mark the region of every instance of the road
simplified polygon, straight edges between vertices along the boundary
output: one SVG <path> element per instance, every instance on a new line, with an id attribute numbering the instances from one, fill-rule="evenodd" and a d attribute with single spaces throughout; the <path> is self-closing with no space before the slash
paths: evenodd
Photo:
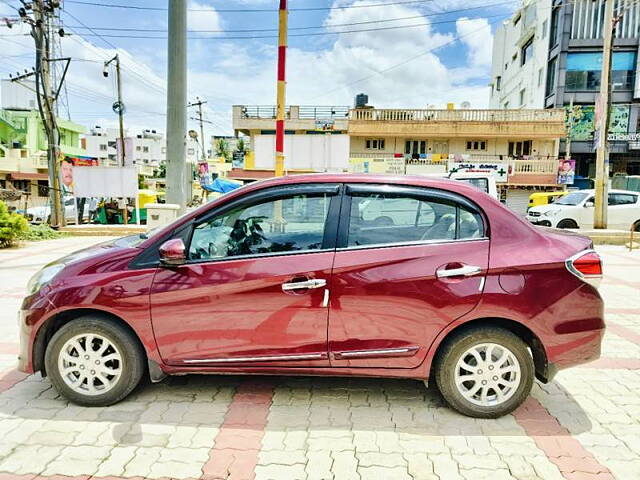
<path id="1" fill-rule="evenodd" d="M 80 479 L 113 477 L 235 479 L 441 479 L 544 479 L 640 479 L 640 251 L 629 253 L 622 247 L 598 247 L 605 263 L 605 277 L 600 290 L 606 302 L 608 328 L 601 359 L 589 365 L 562 372 L 550 385 L 535 385 L 532 396 L 513 414 L 497 420 L 472 420 L 447 409 L 437 391 L 410 380 L 208 376 L 175 377 L 160 384 L 140 386 L 127 400 L 108 408 L 83 408 L 65 402 L 40 375 L 26 376 L 15 371 L 18 336 L 16 316 L 28 278 L 44 264 L 68 252 L 104 240 L 87 236 L 34 243 L 18 250 L 0 250 L 0 480 L 43 478 L 61 475 Z"/>

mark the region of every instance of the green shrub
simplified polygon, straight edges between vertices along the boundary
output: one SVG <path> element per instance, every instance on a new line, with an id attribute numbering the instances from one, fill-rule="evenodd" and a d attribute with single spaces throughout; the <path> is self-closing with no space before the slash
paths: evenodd
<path id="1" fill-rule="evenodd" d="M 3 248 L 11 246 L 19 239 L 21 235 L 28 231 L 28 224 L 26 219 L 20 215 L 14 213 L 10 213 L 7 206 L 4 202 L 0 201 L 0 248 Z"/>
<path id="2" fill-rule="evenodd" d="M 68 236 L 67 233 L 54 230 L 46 224 L 38 224 L 36 225 L 31 225 L 28 230 L 20 235 L 20 240 L 35 241 L 55 239 Z"/>

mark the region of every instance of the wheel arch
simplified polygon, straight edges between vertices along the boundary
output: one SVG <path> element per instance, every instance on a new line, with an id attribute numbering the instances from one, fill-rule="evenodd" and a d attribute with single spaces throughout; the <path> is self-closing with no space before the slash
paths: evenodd
<path id="1" fill-rule="evenodd" d="M 103 310 L 92 308 L 80 308 L 62 311 L 45 320 L 38 330 L 35 337 L 32 355 L 34 372 L 40 371 L 43 377 L 47 375 L 44 359 L 47 345 L 55 333 L 64 325 L 75 319 L 89 315 L 100 318 L 108 322 L 119 324 L 128 330 L 138 343 L 141 350 L 145 356 L 145 364 L 148 360 L 148 356 L 145 348 L 137 332 L 122 318 L 112 313 Z"/>
<path id="2" fill-rule="evenodd" d="M 536 375 L 537 379 L 544 383 L 548 383 L 552 378 L 555 373 L 548 363 L 548 359 L 546 351 L 538 336 L 528 327 L 520 322 L 505 318 L 495 317 L 473 319 L 460 324 L 445 333 L 443 337 L 439 339 L 437 344 L 432 345 L 431 349 L 434 353 L 431 357 L 431 363 L 429 367 L 429 378 L 434 378 L 434 369 L 444 346 L 457 336 L 462 335 L 467 331 L 475 328 L 488 326 L 502 328 L 511 332 L 520 338 L 530 349 L 533 357 Z"/>

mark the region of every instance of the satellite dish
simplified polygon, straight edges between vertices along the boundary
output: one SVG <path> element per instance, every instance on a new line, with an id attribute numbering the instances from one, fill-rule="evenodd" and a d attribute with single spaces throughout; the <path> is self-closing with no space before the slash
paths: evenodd
<path id="1" fill-rule="evenodd" d="M 469 109 L 471 107 L 471 103 L 468 101 L 463 101 L 460 106 L 462 110 L 463 109 Z"/>

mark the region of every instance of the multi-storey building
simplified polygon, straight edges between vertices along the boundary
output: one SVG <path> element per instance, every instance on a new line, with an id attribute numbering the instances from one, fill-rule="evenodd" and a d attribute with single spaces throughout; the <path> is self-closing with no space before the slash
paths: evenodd
<path id="1" fill-rule="evenodd" d="M 140 174 L 148 177 L 153 176 L 155 171 L 159 168 L 160 164 L 166 160 L 166 141 L 163 135 L 155 130 L 146 129 L 135 135 L 129 135 L 125 131 L 125 163 L 131 162 L 136 165 Z M 88 155 L 98 159 L 99 164 L 103 166 L 118 166 L 118 148 L 119 130 L 115 128 L 103 128 L 95 125 L 83 139 L 84 144 Z M 187 147 L 186 152 L 187 162 L 192 163 L 197 161 L 198 146 L 196 140 L 187 137 Z"/>
<path id="2" fill-rule="evenodd" d="M 47 151 L 48 141 L 38 112 L 34 110 L 19 110 L 1 109 L 0 114 L 0 189 L 20 192 L 20 201 L 15 204 L 21 208 L 46 204 L 48 200 L 48 168 Z M 84 131 L 84 127 L 70 121 L 58 119 L 58 125 L 60 132 L 60 150 L 62 155 L 72 159 L 85 158 L 87 153 L 80 145 L 80 136 Z"/>
<path id="3" fill-rule="evenodd" d="M 504 201 L 517 210 L 523 211 L 531 191 L 537 189 L 557 188 L 558 154 L 560 139 L 565 135 L 564 112 L 558 109 L 517 110 L 427 109 L 378 109 L 368 106 L 346 110 L 346 115 L 335 121 L 334 131 L 342 132 L 334 138 L 345 137 L 348 143 L 342 157 L 332 157 L 331 164 L 314 163 L 312 155 L 304 150 L 296 151 L 296 141 L 311 144 L 312 135 L 301 124 L 297 116 L 285 122 L 285 162 L 289 162 L 291 174 L 297 171 L 355 171 L 376 173 L 446 173 L 452 164 L 495 169 Z M 233 169 L 231 177 L 245 180 L 273 176 L 273 144 L 267 143 L 268 148 L 256 149 L 252 162 L 245 162 L 244 170 Z M 263 116 L 234 115 L 234 130 L 250 135 L 252 146 L 264 135 L 273 135 L 270 129 L 274 119 L 267 115 Z M 251 111 L 248 107 L 236 106 L 233 112 Z M 299 107 L 291 106 L 287 111 L 295 113 Z"/>
<path id="4" fill-rule="evenodd" d="M 605 0 L 577 0 L 570 2 L 559 0 L 525 0 L 519 9 L 497 29 L 494 40 L 490 106 L 494 108 L 564 108 L 567 112 L 567 134 L 571 142 L 561 139 L 560 154 L 572 156 L 577 162 L 576 168 L 579 175 L 594 177 L 595 171 L 595 156 L 593 140 L 595 105 L 600 90 Z M 640 82 L 638 82 L 640 34 L 640 4 L 634 0 L 615 0 L 614 10 L 618 19 L 614 33 L 614 47 L 612 56 L 610 130 L 609 134 L 610 174 L 619 173 L 640 174 Z"/>

